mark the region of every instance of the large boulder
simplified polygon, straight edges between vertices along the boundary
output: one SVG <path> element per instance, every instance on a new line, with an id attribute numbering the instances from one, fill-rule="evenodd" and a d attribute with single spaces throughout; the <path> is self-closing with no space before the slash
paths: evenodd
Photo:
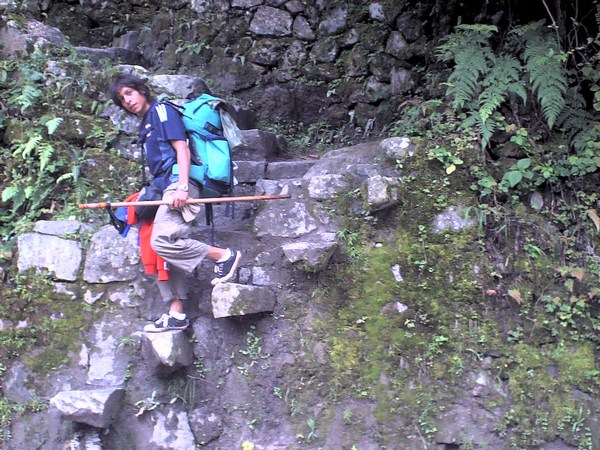
<path id="1" fill-rule="evenodd" d="M 120 388 L 103 388 L 105 389 L 87 390 L 77 390 L 61 392 L 55 396 L 50 401 L 50 406 L 58 410 L 64 419 L 93 426 L 97 428 L 108 428 L 121 406 L 125 391 Z"/>
<path id="2" fill-rule="evenodd" d="M 33 19 L 27 19 L 23 27 L 15 21 L 7 21 L 0 29 L 0 56 L 4 59 L 13 59 L 30 53 L 36 48 L 47 48 L 68 45 L 68 41 L 60 30 Z"/>
<path id="3" fill-rule="evenodd" d="M 17 265 L 20 272 L 33 268 L 37 271 L 46 270 L 59 280 L 72 281 L 76 280 L 83 259 L 81 242 L 79 240 L 79 234 L 83 227 L 81 223 L 73 221 L 51 222 L 44 221 L 37 224 L 32 232 L 18 236 L 18 256 Z"/>
<path id="4" fill-rule="evenodd" d="M 96 233 L 92 237 L 86 257 L 83 276 L 84 281 L 91 283 L 109 283 L 117 281 L 128 281 L 133 280 L 140 275 L 140 261 L 139 250 L 137 240 L 137 229 L 132 228 L 126 237 L 122 238 L 116 230 L 111 226 L 104 226 Z"/>
<path id="5" fill-rule="evenodd" d="M 266 312 L 273 312 L 276 302 L 276 296 L 274 292 L 268 288 L 259 286 L 251 286 L 232 283 L 222 283 L 213 288 L 212 295 L 213 314 L 215 318 L 234 316 L 241 316 L 245 315 Z"/>

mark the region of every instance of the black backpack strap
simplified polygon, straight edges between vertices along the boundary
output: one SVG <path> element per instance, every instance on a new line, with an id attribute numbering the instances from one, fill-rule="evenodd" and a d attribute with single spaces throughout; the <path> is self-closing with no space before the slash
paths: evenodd
<path id="1" fill-rule="evenodd" d="M 144 146 L 147 136 L 151 130 L 147 129 L 144 134 L 139 137 L 135 143 L 140 144 L 141 158 L 141 171 L 142 187 L 149 185 L 146 174 L 145 165 L 146 167 L 146 161 L 145 146 Z"/>
<path id="2" fill-rule="evenodd" d="M 215 247 L 215 225 L 213 215 L 213 205 L 209 203 L 205 204 L 205 210 L 206 222 L 207 226 L 211 226 L 211 245 Z"/>
<path id="3" fill-rule="evenodd" d="M 172 101 L 168 100 L 165 100 L 161 102 L 168 105 L 169 105 L 175 109 L 180 115 L 183 115 L 183 107 L 180 105 Z"/>
<path id="4" fill-rule="evenodd" d="M 227 193 L 228 196 L 232 196 L 234 187 L 234 165 L 232 156 L 231 152 L 231 148 L 229 145 L 230 175 L 230 179 L 228 188 Z M 225 216 L 231 215 L 231 219 L 235 219 L 235 202 L 227 202 L 225 212 Z"/>
<path id="5" fill-rule="evenodd" d="M 206 203 L 205 206 L 205 211 L 206 225 L 208 226 L 212 224 L 214 225 L 213 216 L 213 211 L 212 204 Z"/>

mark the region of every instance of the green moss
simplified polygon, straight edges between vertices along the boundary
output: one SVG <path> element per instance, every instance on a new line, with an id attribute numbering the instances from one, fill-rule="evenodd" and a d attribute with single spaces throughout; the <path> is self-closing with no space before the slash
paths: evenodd
<path id="1" fill-rule="evenodd" d="M 230 307 L 230 314 L 237 315 L 242 315 L 249 310 L 250 306 L 251 306 L 248 299 L 237 299 L 235 303 Z"/>
<path id="2" fill-rule="evenodd" d="M 507 244 L 510 250 L 503 258 L 504 269 L 493 266 L 487 251 L 490 247 L 489 236 L 483 236 L 483 225 L 455 231 L 432 231 L 433 219 L 448 206 L 473 205 L 473 200 L 460 189 L 468 181 L 457 171 L 450 177 L 440 173 L 440 163 L 421 156 L 403 163 L 404 172 L 420 175 L 405 177 L 400 207 L 367 221 L 352 213 L 361 194 L 357 190 L 339 198 L 335 211 L 348 211 L 341 237 L 345 244 L 336 255 L 325 277 L 328 287 L 319 293 L 320 322 L 311 335 L 327 345 L 331 362 L 326 371 L 332 400 L 366 399 L 374 405 L 380 446 L 395 445 L 416 429 L 426 442 L 432 442 L 440 409 L 462 398 L 472 375 L 483 371 L 498 382 L 496 388 L 481 398 L 483 405 L 504 418 L 495 425 L 509 448 L 526 448 L 554 440 L 557 435 L 567 442 L 585 449 L 590 437 L 590 406 L 576 399 L 574 392 L 598 393 L 598 372 L 593 344 L 582 342 L 573 345 L 573 335 L 582 340 L 580 324 L 593 325 L 588 299 L 595 298 L 592 286 L 596 278 L 576 279 L 580 272 L 572 270 L 557 278 L 555 253 L 552 247 L 539 243 L 539 223 L 529 217 L 523 207 L 506 221 L 506 227 L 496 243 Z M 558 297 L 557 301 L 539 300 L 549 291 Z M 392 270 L 395 265 L 402 279 L 397 281 Z M 512 220 L 522 220 L 516 233 Z"/>
<path id="3" fill-rule="evenodd" d="M 330 314 L 323 322 L 321 339 L 329 344 L 334 385 L 354 387 L 347 394 L 354 396 L 366 396 L 375 402 L 377 419 L 383 432 L 382 440 L 392 442 L 404 433 L 396 427 L 388 426 L 392 417 L 402 421 L 410 429 L 419 428 L 425 436 L 432 436 L 435 428 L 433 411 L 455 394 L 449 380 L 459 382 L 467 364 L 474 360 L 473 353 L 484 352 L 501 341 L 495 322 L 472 319 L 482 299 L 482 286 L 490 281 L 490 268 L 479 240 L 479 230 L 471 228 L 456 232 L 446 231 L 435 233 L 432 229 L 433 218 L 449 205 L 467 203 L 454 181 L 444 177 L 408 178 L 401 196 L 404 204 L 386 217 L 384 223 L 371 223 L 371 227 L 350 214 L 343 233 L 349 266 L 337 265 L 332 275 L 335 280 L 328 296 Z M 429 172 L 432 164 L 425 158 L 411 162 L 409 170 Z M 345 204 L 342 200 L 336 205 L 339 211 L 356 203 L 356 199 L 349 195 Z M 392 270 L 397 265 L 403 281 L 396 280 Z M 378 235 L 380 229 L 393 231 Z M 398 308 L 399 304 L 407 308 L 403 313 Z"/>
<path id="4" fill-rule="evenodd" d="M 360 362 L 360 348 L 358 342 L 350 339 L 343 339 L 340 337 L 333 337 L 331 344 L 331 349 L 329 354 L 332 362 L 332 365 L 336 370 L 344 372 L 352 370 L 358 367 Z"/>
<path id="5" fill-rule="evenodd" d="M 572 352 L 565 350 L 562 346 L 542 348 L 525 344 L 515 345 L 513 357 L 509 358 L 507 374 L 511 396 L 512 408 L 505 414 L 503 422 L 497 430 L 503 435 L 507 435 L 516 446 L 529 446 L 552 440 L 557 434 L 566 441 L 575 445 L 584 438 L 591 412 L 580 400 L 573 397 L 571 391 L 574 386 L 573 382 L 589 382 L 593 372 L 597 373 L 591 348 L 585 345 Z"/>
<path id="6" fill-rule="evenodd" d="M 560 352 L 557 358 L 559 371 L 559 378 L 562 383 L 567 383 L 581 390 L 596 394 L 600 392 L 600 369 L 596 362 L 596 357 L 594 349 L 591 343 L 584 343 L 577 346 L 573 350 L 566 349 Z"/>
<path id="7" fill-rule="evenodd" d="M 39 275 L 29 272 L 16 278 L 14 284 L 4 284 L 0 286 L 0 294 L 4 300 L 0 308 L 0 316 L 16 325 L 23 324 L 23 326 L 8 327 L 0 332 L 0 341 L 1 345 L 0 362 L 6 366 L 12 358 L 19 357 L 39 376 L 43 377 L 50 371 L 67 362 L 70 353 L 79 350 L 89 318 L 84 309 L 84 303 L 73 299 L 68 295 L 55 293 L 53 279 L 46 275 Z"/>

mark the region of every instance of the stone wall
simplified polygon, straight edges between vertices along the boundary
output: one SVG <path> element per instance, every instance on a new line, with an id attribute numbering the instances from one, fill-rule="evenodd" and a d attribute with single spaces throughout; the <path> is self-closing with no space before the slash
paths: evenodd
<path id="1" fill-rule="evenodd" d="M 62 30 L 74 45 L 93 47 L 112 47 L 111 57 L 133 64 L 139 64 L 153 71 L 194 75 L 205 78 L 215 93 L 222 96 L 231 94 L 245 102 L 269 121 L 282 123 L 299 122 L 307 126 L 342 129 L 346 136 L 364 137 L 390 123 L 402 102 L 412 95 L 419 84 L 423 67 L 430 55 L 427 45 L 432 31 L 431 6 L 426 2 L 414 6 L 405 1 L 340 1 L 328 2 L 320 0 L 196 0 L 169 2 L 168 8 L 163 2 L 130 0 L 125 2 L 84 0 L 75 5 L 70 2 L 46 2 L 37 8 L 46 14 L 45 22 Z"/>

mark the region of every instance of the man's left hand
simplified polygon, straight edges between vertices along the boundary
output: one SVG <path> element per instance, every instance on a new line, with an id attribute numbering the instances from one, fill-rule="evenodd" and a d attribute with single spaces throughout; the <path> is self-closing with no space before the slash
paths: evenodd
<path id="1" fill-rule="evenodd" d="M 184 207 L 189 196 L 188 192 L 183 191 L 178 189 L 174 193 L 172 200 L 171 206 L 175 208 L 179 208 Z"/>

